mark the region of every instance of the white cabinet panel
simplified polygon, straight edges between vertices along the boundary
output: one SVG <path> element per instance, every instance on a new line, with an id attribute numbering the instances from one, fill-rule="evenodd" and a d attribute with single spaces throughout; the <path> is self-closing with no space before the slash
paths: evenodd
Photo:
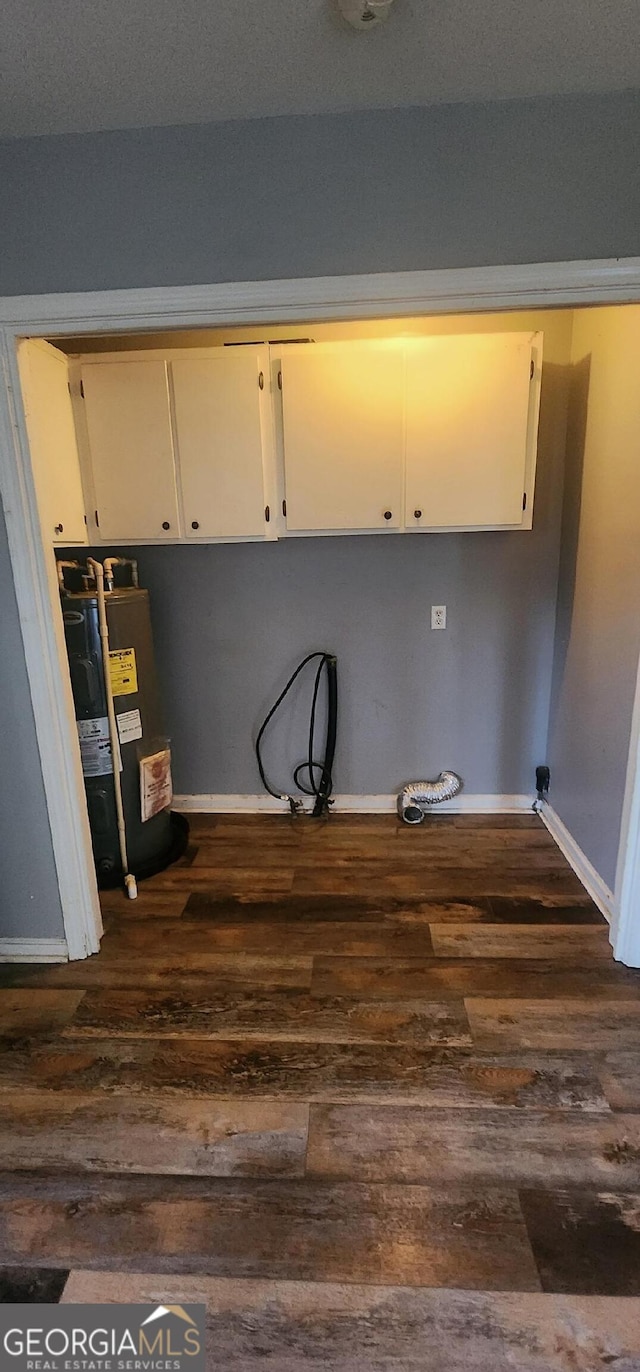
<path id="1" fill-rule="evenodd" d="M 530 527 L 534 483 L 542 335 L 506 333 L 276 346 L 273 364 L 266 345 L 128 354 L 81 360 L 84 401 L 80 432 L 90 468 L 102 542 L 165 541 L 277 537 L 281 533 Z M 276 479 L 270 375 L 275 389 L 281 478 Z M 281 395 L 274 383 L 281 371 Z"/>
<path id="2" fill-rule="evenodd" d="M 269 501 L 266 484 L 271 453 L 269 412 L 263 410 L 263 399 L 268 399 L 269 368 L 267 351 L 243 347 L 214 349 L 205 357 L 179 359 L 171 361 L 176 437 L 185 532 L 191 538 L 265 537 L 269 532 L 264 513 Z"/>
<path id="3" fill-rule="evenodd" d="M 299 346 L 282 351 L 282 389 L 287 529 L 293 531 L 382 529 L 402 526 L 403 438 L 403 348 L 397 343 L 367 344 L 341 343 Z"/>
<path id="4" fill-rule="evenodd" d="M 100 536 L 101 540 L 175 539 L 180 533 L 168 388 L 167 365 L 164 360 L 126 360 L 82 365 L 82 376 L 86 421 Z"/>
<path id="5" fill-rule="evenodd" d="M 532 334 L 503 334 L 436 337 L 407 343 L 406 473 L 405 514 L 407 529 L 488 526 L 520 526 L 523 521 L 523 496 L 527 489 L 527 475 L 535 461 L 537 389 L 531 384 Z"/>
<path id="6" fill-rule="evenodd" d="M 67 358 L 44 341 L 26 340 L 19 347 L 19 364 L 25 412 L 37 497 L 45 539 L 62 546 L 88 543 L 84 502 L 74 420 L 69 388 Z"/>

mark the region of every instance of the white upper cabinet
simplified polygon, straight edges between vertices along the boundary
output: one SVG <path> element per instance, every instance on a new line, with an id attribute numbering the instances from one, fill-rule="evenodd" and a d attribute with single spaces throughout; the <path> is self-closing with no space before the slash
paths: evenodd
<path id="1" fill-rule="evenodd" d="M 67 359 L 61 352 L 41 340 L 25 340 L 19 346 L 19 365 L 24 405 L 36 492 L 45 540 L 64 546 L 88 543 L 84 502 L 74 420 L 69 388 Z"/>
<path id="2" fill-rule="evenodd" d="M 504 332 L 333 342 L 158 350 L 83 357 L 74 363 L 74 396 L 91 536 L 110 543 L 272 539 L 284 534 L 531 528 L 542 357 L 542 334 Z M 48 442 L 57 444 L 50 468 L 69 474 L 51 482 L 49 524 L 63 527 L 60 542 L 84 541 L 84 516 L 72 439 L 65 359 L 53 349 L 38 343 L 38 369 L 49 368 L 60 419 L 46 428 Z M 72 487 L 78 496 L 76 515 L 62 512 L 62 495 L 70 511 Z M 35 435 L 40 421 L 29 419 Z"/>
<path id="3" fill-rule="evenodd" d="M 407 342 L 405 522 L 407 529 L 530 527 L 536 454 L 541 335 L 508 333 L 497 335 L 445 336 Z"/>
<path id="4" fill-rule="evenodd" d="M 180 534 L 167 369 L 166 360 L 134 360 L 83 362 L 81 371 L 90 461 L 100 537 L 101 541 L 175 540 Z"/>
<path id="5" fill-rule="evenodd" d="M 177 451 L 185 535 L 192 538 L 232 538 L 267 537 L 274 527 L 273 494 L 271 487 L 271 431 L 268 350 L 249 347 L 210 349 L 206 356 L 180 358 L 171 361 Z"/>
<path id="6" fill-rule="evenodd" d="M 397 529 L 402 525 L 403 455 L 403 348 L 396 343 L 310 344 L 283 348 L 281 361 L 286 512 L 286 529 L 294 532 L 313 531 Z"/>

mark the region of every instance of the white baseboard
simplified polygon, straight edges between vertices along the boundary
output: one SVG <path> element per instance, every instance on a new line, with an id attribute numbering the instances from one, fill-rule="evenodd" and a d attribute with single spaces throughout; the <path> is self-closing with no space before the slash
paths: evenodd
<path id="1" fill-rule="evenodd" d="M 609 922 L 615 922 L 616 914 L 616 904 L 614 895 L 607 886 L 553 808 L 545 801 L 540 808 L 541 817 L 549 831 L 588 893 Z"/>
<path id="2" fill-rule="evenodd" d="M 68 961 L 68 951 L 66 939 L 28 938 L 6 938 L 0 937 L 0 963 L 63 963 Z"/>
<path id="3" fill-rule="evenodd" d="M 201 795 L 176 795 L 173 799 L 173 808 L 183 813 L 288 813 L 288 804 L 267 794 L 246 795 L 230 794 L 205 794 Z M 452 800 L 433 807 L 435 813 L 522 813 L 531 809 L 533 799 L 527 795 L 469 794 L 463 793 Z M 378 795 L 335 795 L 333 809 L 339 813 L 395 814 L 397 805 L 397 793 Z"/>

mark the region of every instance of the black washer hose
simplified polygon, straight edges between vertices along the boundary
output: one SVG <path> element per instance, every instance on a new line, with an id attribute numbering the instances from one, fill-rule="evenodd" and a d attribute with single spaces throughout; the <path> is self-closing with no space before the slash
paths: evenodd
<path id="1" fill-rule="evenodd" d="M 256 758 L 261 779 L 266 790 L 276 799 L 287 799 L 293 814 L 300 808 L 292 796 L 275 791 L 267 780 L 261 754 L 261 744 L 266 728 L 284 700 L 297 678 L 309 662 L 319 659 L 314 685 L 310 717 L 307 760 L 296 767 L 294 773 L 294 784 L 302 793 L 316 797 L 311 816 L 318 818 L 328 813 L 333 785 L 332 774 L 335 752 L 337 728 L 337 659 L 334 654 L 318 651 L 307 655 L 295 670 L 261 725 L 255 743 Z M 316 709 L 323 669 L 327 678 L 327 726 L 324 759 L 322 763 L 314 761 Z M 307 771 L 308 785 L 304 785 L 300 779 L 301 771 Z M 320 771 L 320 780 L 316 783 L 315 774 Z"/>

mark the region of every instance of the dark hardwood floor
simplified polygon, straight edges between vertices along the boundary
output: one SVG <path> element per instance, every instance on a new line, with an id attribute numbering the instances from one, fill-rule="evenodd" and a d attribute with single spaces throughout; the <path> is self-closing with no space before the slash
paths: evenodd
<path id="1" fill-rule="evenodd" d="M 74 1301 L 207 1300 L 212 1363 L 219 1372 L 319 1372 L 481 1372 L 640 1369 L 640 974 L 613 963 L 605 922 L 536 816 L 434 817 L 416 830 L 390 817 L 334 816 L 327 822 L 273 817 L 195 816 L 186 858 L 142 887 L 136 903 L 115 892 L 103 896 L 106 931 L 101 952 L 85 963 L 0 969 L 0 1300 L 57 1300 Z"/>

